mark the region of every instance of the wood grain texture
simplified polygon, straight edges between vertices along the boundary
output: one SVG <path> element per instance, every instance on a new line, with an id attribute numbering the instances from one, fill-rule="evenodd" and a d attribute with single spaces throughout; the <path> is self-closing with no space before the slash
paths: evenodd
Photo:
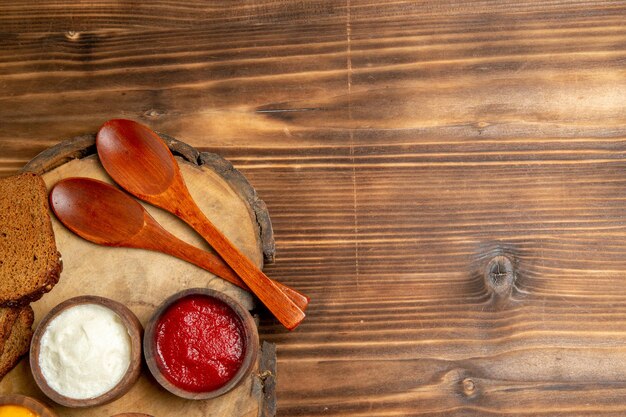
<path id="1" fill-rule="evenodd" d="M 161 2 L 146 4 L 43 2 L 34 7 L 22 2 L 3 2 L 0 77 L 0 174 L 9 175 L 42 149 L 62 139 L 94 130 L 109 117 L 132 118 L 227 158 L 250 179 L 270 210 L 276 238 L 278 260 L 265 268 L 268 275 L 311 296 L 307 320 L 291 335 L 265 322 L 260 337 L 278 343 L 278 415 L 579 416 L 620 416 L 626 413 L 626 244 L 625 206 L 626 194 L 626 2 L 619 1 L 499 1 L 381 2 L 369 0 L 259 1 L 244 2 Z M 500 296 L 484 274 L 491 260 L 500 255 L 509 257 L 516 278 L 508 296 Z"/>

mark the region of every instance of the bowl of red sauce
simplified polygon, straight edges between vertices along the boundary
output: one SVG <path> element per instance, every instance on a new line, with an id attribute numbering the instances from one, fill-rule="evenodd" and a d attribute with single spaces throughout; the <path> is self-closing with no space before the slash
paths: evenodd
<path id="1" fill-rule="evenodd" d="M 250 313 L 236 301 L 220 292 L 204 288 L 194 288 L 177 293 L 165 300 L 158 308 L 146 326 L 143 344 L 145 358 L 152 375 L 165 389 L 182 398 L 200 400 L 218 397 L 236 387 L 245 377 L 249 376 L 256 361 L 259 343 L 256 325 Z"/>

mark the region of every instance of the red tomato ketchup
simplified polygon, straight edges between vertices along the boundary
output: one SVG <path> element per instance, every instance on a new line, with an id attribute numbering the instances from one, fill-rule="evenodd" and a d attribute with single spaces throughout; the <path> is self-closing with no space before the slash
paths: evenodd
<path id="1" fill-rule="evenodd" d="M 193 392 L 207 392 L 220 388 L 233 378 L 241 366 L 246 352 L 244 328 L 240 318 L 227 304 L 218 299 L 204 295 L 190 295 L 179 300 L 167 308 L 155 325 L 156 363 L 166 379 L 179 388 Z"/>

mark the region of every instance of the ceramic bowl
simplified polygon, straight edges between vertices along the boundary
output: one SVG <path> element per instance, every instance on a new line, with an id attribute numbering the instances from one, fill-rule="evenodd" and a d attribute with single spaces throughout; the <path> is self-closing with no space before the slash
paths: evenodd
<path id="1" fill-rule="evenodd" d="M 31 344 L 30 353 L 31 370 L 35 381 L 44 394 L 57 403 L 71 408 L 88 407 L 104 404 L 113 401 L 126 393 L 138 379 L 141 371 L 142 346 L 141 348 L 142 327 L 136 316 L 124 305 L 116 301 L 106 298 L 95 296 L 79 296 L 65 301 L 53 308 L 41 321 L 34 333 Z M 108 391 L 101 395 L 93 398 L 83 399 L 70 398 L 55 391 L 47 382 L 42 372 L 39 359 L 42 337 L 51 321 L 64 311 L 82 304 L 96 304 L 114 311 L 120 317 L 128 332 L 131 344 L 131 361 L 125 374 L 118 384 Z"/>
<path id="2" fill-rule="evenodd" d="M 0 406 L 5 405 L 13 405 L 20 406 L 24 407 L 38 415 L 40 417 L 58 417 L 56 413 L 51 409 L 44 404 L 37 400 L 33 398 L 21 395 L 13 394 L 7 394 L 5 395 L 0 395 Z"/>
<path id="3" fill-rule="evenodd" d="M 259 345 L 256 323 L 248 311 L 240 304 L 228 296 L 220 292 L 204 288 L 196 288 L 182 291 L 171 296 L 159 306 L 147 324 L 143 343 L 145 359 L 152 374 L 159 384 L 172 393 L 185 399 L 202 400 L 218 397 L 235 388 L 245 377 L 249 376 L 256 362 Z M 156 348 L 155 328 L 162 314 L 173 304 L 182 299 L 195 295 L 199 295 L 217 299 L 229 306 L 239 318 L 242 324 L 244 332 L 245 355 L 238 371 L 226 384 L 215 390 L 206 392 L 191 392 L 174 385 L 164 376 L 155 358 L 157 355 Z"/>

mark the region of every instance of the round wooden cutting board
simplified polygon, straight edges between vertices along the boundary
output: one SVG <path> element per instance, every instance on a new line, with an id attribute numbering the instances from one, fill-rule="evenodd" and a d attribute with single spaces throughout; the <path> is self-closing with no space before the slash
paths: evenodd
<path id="1" fill-rule="evenodd" d="M 31 305 L 35 312 L 35 327 L 48 311 L 64 300 L 79 295 L 98 295 L 116 300 L 131 308 L 144 326 L 159 304 L 170 295 L 186 288 L 209 287 L 226 293 L 251 310 L 254 306 L 253 296 L 204 270 L 178 259 L 159 253 L 138 249 L 104 247 L 88 242 L 70 232 L 51 214 L 57 246 L 62 255 L 63 269 L 59 282 L 52 291 Z M 35 385 L 26 358 L 0 382 L 0 392 L 30 395 L 52 405 L 60 416 L 106 417 L 125 412 L 145 413 L 157 417 L 183 415 L 187 417 L 214 416 L 245 416 L 272 415 L 274 406 L 273 381 L 266 381 L 266 375 L 274 375 L 275 347 L 265 343 L 259 356 L 260 363 L 250 377 L 232 391 L 216 399 L 204 401 L 193 401 L 180 399 L 161 388 L 151 376 L 145 367 L 139 380 L 129 393 L 112 403 L 88 409 L 71 409 L 52 404 Z M 217 155 L 202 153 L 172 138 L 162 135 L 176 156 L 186 183 L 197 204 L 210 219 L 240 250 L 261 267 L 264 259 L 273 260 L 274 246 L 271 225 L 265 206 L 245 179 L 232 165 Z M 41 173 L 48 189 L 63 178 L 78 176 L 94 178 L 113 183 L 102 167 L 96 154 L 95 137 L 90 135 L 64 142 L 44 152 L 27 164 L 23 170 Z M 189 243 L 207 249 L 211 248 L 192 229 L 171 214 L 147 204 L 142 203 L 154 218 L 166 229 Z"/>

